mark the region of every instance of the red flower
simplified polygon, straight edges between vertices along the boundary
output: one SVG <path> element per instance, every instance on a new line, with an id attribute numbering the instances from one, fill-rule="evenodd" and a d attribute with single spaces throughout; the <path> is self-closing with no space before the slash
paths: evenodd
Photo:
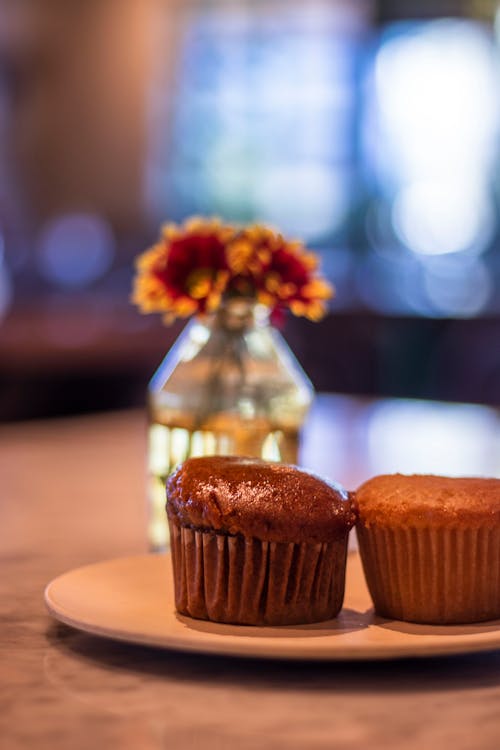
<path id="1" fill-rule="evenodd" d="M 227 241 L 235 235 L 232 227 L 222 225 L 218 220 L 191 219 L 182 227 L 168 225 L 163 229 L 162 238 L 155 246 L 141 255 L 137 260 L 138 273 L 135 280 L 133 299 L 143 312 L 163 312 L 168 322 L 175 316 L 185 317 L 193 314 L 210 312 L 216 309 L 227 286 L 230 275 L 226 254 Z"/>
<path id="2" fill-rule="evenodd" d="M 254 287 L 259 301 L 272 308 L 275 319 L 280 316 L 285 308 L 289 308 L 295 315 L 303 315 L 313 320 L 319 320 L 325 314 L 325 301 L 333 296 L 333 287 L 315 274 L 318 263 L 315 255 L 307 251 L 300 242 L 284 240 L 283 236 L 266 227 L 255 225 L 244 230 L 233 240 L 228 249 L 228 254 L 230 265 L 236 280 L 240 279 Z"/>

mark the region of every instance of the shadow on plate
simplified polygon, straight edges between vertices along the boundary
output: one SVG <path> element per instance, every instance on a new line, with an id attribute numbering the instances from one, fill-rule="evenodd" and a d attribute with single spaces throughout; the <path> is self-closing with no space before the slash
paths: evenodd
<path id="1" fill-rule="evenodd" d="M 201 632 L 223 636 L 253 638 L 311 638 L 344 634 L 365 629 L 369 626 L 370 622 L 365 613 L 348 608 L 343 608 L 337 618 L 322 622 L 300 625 L 266 626 L 234 625 L 193 618 L 176 613 L 176 619 L 189 629 Z"/>
<path id="2" fill-rule="evenodd" d="M 374 614 L 372 615 L 372 624 L 385 629 L 395 632 L 408 634 L 416 636 L 450 637 L 484 634 L 500 631 L 500 620 L 490 621 L 460 625 L 434 625 L 387 619 Z"/>

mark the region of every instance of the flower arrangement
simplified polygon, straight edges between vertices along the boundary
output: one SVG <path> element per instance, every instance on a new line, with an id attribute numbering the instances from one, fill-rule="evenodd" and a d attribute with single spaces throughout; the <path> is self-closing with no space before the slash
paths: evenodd
<path id="1" fill-rule="evenodd" d="M 166 323 L 171 323 L 175 318 L 212 313 L 219 307 L 223 299 L 237 296 L 251 298 L 270 308 L 272 317 L 280 317 L 287 308 L 294 314 L 306 317 L 314 321 L 321 319 L 326 311 L 326 301 L 333 296 L 334 288 L 318 275 L 318 258 L 306 249 L 301 242 L 284 238 L 281 234 L 266 226 L 256 225 L 240 228 L 222 223 L 219 219 L 193 217 L 181 225 L 171 224 L 165 225 L 156 244 L 138 257 L 132 300 L 143 313 L 161 312 Z"/>

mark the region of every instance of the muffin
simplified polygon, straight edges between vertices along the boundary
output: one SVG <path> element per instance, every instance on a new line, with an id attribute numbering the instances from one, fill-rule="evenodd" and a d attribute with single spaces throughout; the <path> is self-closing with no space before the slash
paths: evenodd
<path id="1" fill-rule="evenodd" d="M 227 623 L 261 625 L 280 625 L 317 622 L 335 617 L 343 603 L 348 533 L 354 522 L 353 507 L 348 493 L 338 485 L 323 481 L 314 475 L 291 466 L 248 458 L 214 456 L 187 459 L 167 480 L 167 514 L 170 528 L 176 607 L 179 612 L 193 617 Z"/>
<path id="2" fill-rule="evenodd" d="M 357 531 L 360 552 L 367 584 L 377 613 L 381 616 L 419 623 L 440 624 L 463 624 L 500 618 L 500 479 L 454 478 L 421 475 L 405 476 L 397 474 L 374 477 L 356 491 Z"/>

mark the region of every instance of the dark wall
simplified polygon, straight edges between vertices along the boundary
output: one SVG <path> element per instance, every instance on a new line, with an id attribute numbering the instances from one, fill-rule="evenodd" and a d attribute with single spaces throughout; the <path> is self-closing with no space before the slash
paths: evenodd
<path id="1" fill-rule="evenodd" d="M 419 398 L 492 404 L 500 404 L 500 319 L 458 320 L 384 317 L 359 313 L 332 315 L 318 325 L 290 317 L 285 327 L 284 335 L 317 390 L 366 395 Z M 182 325 L 164 329 L 158 321 L 151 321 L 150 327 L 120 335 L 118 331 L 109 339 L 84 347 L 63 351 L 45 349 L 45 358 L 34 359 L 27 356 L 3 356 L 0 341 L 0 420 L 8 420 L 44 417 L 144 405 L 147 382 L 180 330 Z"/>
<path id="2" fill-rule="evenodd" d="M 382 317 L 368 314 L 331 316 L 318 326 L 299 320 L 292 322 L 287 330 L 287 337 L 293 349 L 298 353 L 317 389 L 352 393 L 476 402 L 496 404 L 500 402 L 500 321 L 496 319 L 480 319 L 462 320 Z"/>

